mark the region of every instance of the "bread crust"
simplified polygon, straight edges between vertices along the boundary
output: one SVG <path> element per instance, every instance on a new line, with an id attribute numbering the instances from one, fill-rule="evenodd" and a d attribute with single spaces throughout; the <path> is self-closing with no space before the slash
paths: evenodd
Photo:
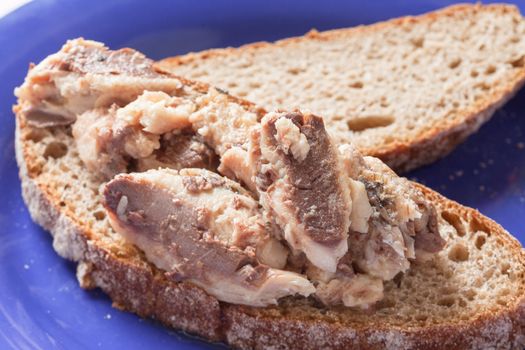
<path id="1" fill-rule="evenodd" d="M 362 153 L 380 158 L 392 168 L 398 172 L 406 172 L 423 165 L 431 163 L 449 153 L 469 136 L 477 131 L 485 122 L 489 120 L 495 111 L 513 97 L 525 82 L 525 66 L 520 69 L 518 73 L 482 99 L 478 100 L 468 108 L 460 110 L 451 118 L 438 125 L 429 125 L 427 130 L 416 137 L 406 142 L 399 140 L 389 144 L 360 150 Z M 274 46 L 283 47 L 298 42 L 311 40 L 328 41 L 339 37 L 358 36 L 367 33 L 385 30 L 391 27 L 400 26 L 412 23 L 429 23 L 441 17 L 452 16 L 473 11 L 484 11 L 496 14 L 501 13 L 511 13 L 521 16 L 517 7 L 512 5 L 498 4 L 483 5 L 479 4 L 463 4 L 455 5 L 419 16 L 410 16 L 398 18 L 370 25 L 363 25 L 346 29 L 339 29 L 322 32 L 312 31 L 301 37 L 296 37 L 280 40 L 274 43 L 264 42 L 251 43 L 237 48 L 212 49 L 190 54 L 168 58 L 156 63 L 156 67 L 169 73 L 171 67 L 185 65 L 219 56 L 233 55 L 248 51 L 255 51 L 259 49 Z"/>
<path id="2" fill-rule="evenodd" d="M 346 324 L 318 316 L 302 317 L 280 312 L 279 307 L 259 308 L 228 304 L 221 302 L 190 283 L 176 283 L 167 279 L 163 273 L 150 264 L 140 255 L 132 256 L 109 249 L 96 239 L 96 233 L 80 220 L 65 206 L 61 206 L 60 194 L 53 191 L 38 177 L 36 157 L 28 141 L 22 136 L 24 128 L 28 128 L 22 114 L 18 112 L 15 142 L 23 196 L 33 220 L 53 234 L 53 245 L 58 254 L 77 263 L 77 276 L 82 287 L 87 288 L 99 287 L 110 296 L 115 307 L 136 313 L 142 317 L 153 318 L 168 326 L 198 335 L 211 341 L 222 341 L 236 348 L 256 349 L 269 348 L 289 349 L 350 348 L 369 349 L 392 348 L 417 349 L 461 349 L 500 348 L 515 349 L 525 347 L 525 295 L 515 300 L 500 312 L 484 311 L 477 319 L 459 324 L 451 323 L 422 327 L 402 327 L 391 325 L 387 322 L 363 324 L 357 323 Z M 418 185 L 426 197 L 442 209 L 448 209 L 463 217 L 474 217 L 498 237 L 505 249 L 511 250 L 525 267 L 525 253 L 519 243 L 500 226 L 476 211 L 449 200 L 422 185 Z"/>

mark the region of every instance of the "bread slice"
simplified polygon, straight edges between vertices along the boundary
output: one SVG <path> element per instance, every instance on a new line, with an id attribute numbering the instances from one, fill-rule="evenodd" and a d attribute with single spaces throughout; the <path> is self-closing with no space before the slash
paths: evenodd
<path id="1" fill-rule="evenodd" d="M 339 140 L 351 140 L 364 154 L 376 156 L 398 171 L 406 171 L 431 162 L 445 155 L 491 117 L 494 111 L 508 100 L 523 84 L 525 77 L 525 22 L 516 7 L 507 5 L 464 5 L 450 7 L 420 16 L 400 18 L 367 26 L 323 32 L 312 31 L 304 36 L 270 43 L 262 42 L 236 48 L 216 49 L 166 59 L 158 63 L 159 68 L 181 76 L 206 82 L 224 89 L 235 95 L 254 102 L 270 111 L 279 108 L 290 110 L 297 107 L 323 116 L 333 137 Z"/>
<path id="2" fill-rule="evenodd" d="M 186 331 L 213 341 L 222 341 L 239 348 L 287 348 L 300 349 L 343 348 L 466 349 L 496 348 L 517 349 L 525 347 L 525 252 L 518 242 L 500 226 L 478 212 L 447 199 L 419 184 L 424 195 L 435 204 L 440 214 L 440 233 L 449 243 L 430 263 L 415 264 L 403 278 L 385 283 L 385 297 L 373 311 L 336 307 L 324 308 L 309 299 L 291 297 L 284 299 L 276 306 L 261 308 L 234 305 L 220 302 L 189 282 L 175 283 L 145 259 L 144 254 L 112 230 L 101 203 L 101 181 L 94 178 L 80 161 L 70 127 L 36 128 L 28 125 L 20 108 L 14 108 L 17 113 L 16 148 L 24 199 L 34 220 L 53 235 L 53 246 L 59 255 L 78 263 L 76 276 L 83 288 L 100 288 L 112 298 L 115 307 L 156 319 L 168 326 Z"/>

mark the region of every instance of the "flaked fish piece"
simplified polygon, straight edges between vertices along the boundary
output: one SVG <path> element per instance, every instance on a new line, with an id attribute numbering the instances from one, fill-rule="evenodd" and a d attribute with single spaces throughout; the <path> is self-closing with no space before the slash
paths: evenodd
<path id="1" fill-rule="evenodd" d="M 256 194 L 258 189 L 255 184 L 255 179 L 257 175 L 257 160 L 250 157 L 250 151 L 253 146 L 250 143 L 251 135 L 259 133 L 260 125 L 260 115 L 254 111 L 247 110 L 237 103 L 228 99 L 228 96 L 212 88 L 204 95 L 199 97 L 196 101 L 199 107 L 188 117 L 196 133 L 201 136 L 208 145 L 213 148 L 220 158 L 220 164 L 218 169 L 222 174 L 239 181 Z"/>
<path id="2" fill-rule="evenodd" d="M 305 253 L 309 261 L 320 268 L 333 274 L 332 278 L 341 281 L 348 277 L 338 274 L 338 263 L 350 245 L 350 254 L 361 270 L 379 279 L 388 280 L 410 268 L 409 259 L 415 258 L 414 247 L 416 230 L 410 231 L 419 221 L 419 217 L 434 217 L 430 209 L 417 204 L 412 200 L 410 183 L 397 177 L 394 173 L 379 168 L 380 166 L 354 152 L 338 163 L 337 156 L 330 158 L 330 145 L 319 140 L 320 136 L 312 133 L 310 139 L 287 117 L 288 113 L 270 114 L 260 124 L 257 120 L 257 114 L 245 111 L 218 91 L 212 91 L 195 101 L 194 107 L 184 109 L 188 112 L 186 120 L 179 113 L 175 118 L 158 117 L 153 106 L 174 106 L 178 98 L 162 93 L 145 93 L 132 103 L 132 112 L 126 117 L 127 106 L 120 109 L 119 117 L 142 127 L 152 127 L 151 122 L 159 118 L 164 121 L 163 128 L 177 130 L 177 125 L 190 125 L 202 140 L 220 155 L 219 170 L 229 177 L 240 180 L 258 195 L 268 220 L 275 221 L 282 230 L 280 236 L 285 238 L 295 253 Z M 309 239 L 307 235 L 298 238 L 291 233 L 312 231 L 329 239 L 333 227 L 340 227 L 339 238 L 349 231 L 350 239 L 340 239 L 339 246 L 334 245 L 324 250 L 325 246 Z M 299 193 L 311 192 L 317 188 L 318 194 L 310 198 L 315 206 L 327 205 L 324 209 L 338 221 L 318 223 L 322 217 L 317 210 L 300 210 L 302 204 L 299 196 L 290 196 L 295 191 Z M 311 179 L 316 185 L 310 188 L 292 175 L 312 174 Z M 315 260 L 315 256 L 301 245 L 319 247 L 317 256 L 326 261 Z M 321 195 L 332 195 L 339 193 L 344 200 L 332 202 Z M 330 188 L 321 186 L 323 177 L 335 180 Z M 314 153 L 315 147 L 324 161 L 309 159 Z M 265 121 L 273 119 L 274 127 L 270 133 Z M 174 120 L 173 126 L 167 126 L 166 120 Z M 168 109 L 159 109 L 158 113 L 162 116 Z M 318 128 L 324 136 L 324 129 L 320 123 Z M 331 158 L 332 169 L 322 162 L 329 164 Z"/>
<path id="3" fill-rule="evenodd" d="M 200 168 L 215 171 L 217 168 L 219 160 L 213 150 L 209 147 L 196 135 L 192 133 L 182 133 L 178 134 L 167 134 L 160 137 L 160 148 L 156 150 L 148 157 L 137 159 L 134 170 L 141 172 L 151 169 L 168 168 L 179 170 L 186 168 Z"/>
<path id="4" fill-rule="evenodd" d="M 180 101 L 179 97 L 173 97 L 161 92 L 146 92 L 129 105 L 118 110 L 117 115 L 118 123 L 142 128 L 143 132 L 150 134 L 154 130 L 159 133 L 176 131 L 189 125 L 220 157 L 219 171 L 240 181 L 260 195 L 261 202 L 267 211 L 273 210 L 271 216 L 283 230 L 284 237 L 294 250 L 305 253 L 312 263 L 331 272 L 335 272 L 338 260 L 347 250 L 347 236 L 350 220 L 348 213 L 351 205 L 351 200 L 346 176 L 342 176 L 342 169 L 337 153 L 326 132 L 321 118 L 297 113 L 268 114 L 259 124 L 257 114 L 246 110 L 241 106 L 230 101 L 224 94 L 212 90 L 207 94 L 200 97 L 194 102 Z M 269 173 L 274 174 L 271 187 L 255 185 L 257 177 L 268 177 Z"/>
<path id="5" fill-rule="evenodd" d="M 319 282 L 316 288 L 316 297 L 326 305 L 333 305 L 342 304 L 348 307 L 357 307 L 366 308 L 383 299 L 383 281 L 378 278 L 364 274 L 357 274 L 349 278 L 335 278 L 325 282 Z"/>
<path id="6" fill-rule="evenodd" d="M 437 226 L 437 213 L 431 204 L 427 202 L 419 191 L 408 180 L 397 176 L 394 172 L 378 159 L 371 157 L 361 157 L 352 146 L 348 145 L 338 148 L 353 185 L 359 182 L 360 194 L 365 189 L 367 201 L 366 205 L 362 200 L 355 199 L 356 192 L 353 188 L 353 210 L 360 207 L 369 217 L 366 225 L 367 231 L 360 230 L 355 225 L 357 221 L 353 219 L 349 236 L 349 253 L 357 267 L 362 271 L 370 275 L 383 280 L 389 280 L 400 273 L 406 272 L 410 266 L 410 261 L 424 256 L 426 258 L 439 251 L 444 247 L 445 242 L 439 234 Z M 359 227 L 364 228 L 364 224 Z"/>
<path id="7" fill-rule="evenodd" d="M 303 252 L 311 263 L 325 271 L 335 272 L 339 260 L 348 250 L 348 231 L 350 224 L 351 200 L 347 176 L 343 173 L 336 148 L 331 143 L 321 118 L 310 114 L 292 113 L 270 113 L 263 118 L 261 125 L 260 147 L 261 153 L 258 176 L 266 179 L 258 183 L 261 203 L 284 231 L 284 237 L 293 249 L 299 252 Z"/>
<path id="8" fill-rule="evenodd" d="M 382 282 L 409 268 L 411 259 L 431 256 L 443 247 L 444 242 L 438 234 L 436 211 L 407 180 L 398 177 L 379 161 L 362 155 L 350 145 L 340 145 L 338 152 L 334 149 L 319 118 L 297 113 L 269 113 L 261 124 L 264 112 L 232 97 L 219 90 L 157 72 L 152 68 L 152 62 L 136 51 L 128 49 L 111 51 L 98 43 L 77 39 L 66 44 L 59 53 L 51 56 L 32 69 L 23 85 L 16 91 L 29 123 L 40 127 L 74 123 L 73 131 L 81 157 L 89 170 L 109 178 L 120 172 L 161 167 L 208 167 L 242 183 L 265 208 L 259 215 L 266 226 L 265 234 L 274 238 L 266 244 L 253 249 L 226 233 L 220 235 L 219 243 L 228 250 L 240 250 L 256 260 L 239 275 L 258 274 L 260 264 L 276 269 L 285 268 L 304 272 L 317 286 L 317 297 L 326 304 L 365 305 L 380 297 Z M 191 182 L 187 190 L 200 191 L 210 185 L 200 180 Z M 227 226 L 225 219 L 219 228 L 213 226 L 207 232 L 227 232 L 236 228 Z M 194 197 L 182 210 L 190 215 Z M 366 284 L 370 285 L 369 298 L 355 297 L 366 294 Z M 243 224 L 251 227 L 248 218 L 242 217 Z M 279 240 L 286 240 L 289 247 L 284 247 Z M 188 270 L 184 278 L 192 279 Z"/>
<path id="9" fill-rule="evenodd" d="M 219 169 L 222 173 L 241 180 L 249 188 L 257 192 L 268 217 L 276 222 L 283 232 L 283 237 L 297 253 L 303 252 L 314 265 L 331 272 L 335 272 L 339 258 L 345 254 L 348 249 L 347 234 L 350 223 L 349 214 L 352 205 L 346 176 L 342 176 L 342 168 L 337 153 L 326 132 L 321 118 L 310 115 L 303 116 L 299 113 L 268 113 L 259 124 L 256 114 L 251 113 L 228 101 L 221 95 L 211 93 L 200 98 L 199 104 L 203 106 L 189 117 L 194 129 L 221 157 Z"/>
<path id="10" fill-rule="evenodd" d="M 102 108 L 90 110 L 78 116 L 77 121 L 73 124 L 72 132 L 76 142 L 80 157 L 89 171 L 100 176 L 105 179 L 110 179 L 117 174 L 135 170 L 142 171 L 164 167 L 180 170 L 186 168 L 205 168 L 214 171 L 218 165 L 218 159 L 214 152 L 195 134 L 190 130 L 178 130 L 177 134 L 169 133 L 162 135 L 145 132 L 140 125 L 124 122 L 118 118 L 118 109 L 114 106 L 108 109 Z"/>
<path id="11" fill-rule="evenodd" d="M 159 136 L 144 133 L 139 129 L 132 126 L 119 127 L 116 122 L 116 106 L 108 109 L 102 108 L 90 110 L 80 115 L 72 128 L 72 134 L 75 139 L 80 157 L 88 170 L 93 173 L 101 176 L 106 179 L 111 179 L 115 174 L 127 172 L 129 167 L 130 159 L 146 157 L 152 154 L 155 150 L 160 148 L 160 143 Z"/>
<path id="12" fill-rule="evenodd" d="M 257 208 L 257 202 L 237 184 L 212 172 L 200 169 L 187 169 L 179 172 L 165 169 L 138 173 L 120 175 L 106 185 L 104 195 L 110 221 L 115 230 L 143 250 L 148 259 L 177 281 L 191 281 L 222 301 L 253 306 L 264 306 L 276 303 L 278 299 L 285 296 L 299 294 L 307 296 L 314 292 L 315 288 L 304 276 L 268 266 L 276 261 L 275 256 L 287 252 L 283 249 L 276 250 L 276 242 L 267 234 Z M 272 257 L 275 261 L 265 261 L 263 257 L 257 255 L 257 250 L 264 250 L 265 246 L 273 251 Z"/>
<path id="13" fill-rule="evenodd" d="M 420 191 L 405 178 L 399 177 L 379 159 L 372 157 L 363 157 L 366 166 L 360 175 L 362 180 L 370 189 L 369 196 L 372 202 L 376 202 L 375 206 L 379 212 L 379 216 L 391 223 L 397 223 L 403 235 L 412 238 L 415 255 L 427 253 L 436 253 L 442 249 L 447 242 L 440 236 L 437 224 L 437 212 L 433 205 L 426 200 Z"/>
<path id="14" fill-rule="evenodd" d="M 60 51 L 49 56 L 36 66 L 32 66 L 22 86 L 15 90 L 15 95 L 23 102 L 22 107 L 28 122 L 32 125 L 42 127 L 58 125 L 67 125 L 73 123 L 78 115 L 94 108 L 107 108 L 114 104 L 122 106 L 132 101 L 146 90 L 163 91 L 172 94 L 185 94 L 185 84 L 178 78 L 158 72 L 153 68 L 153 61 L 147 58 L 141 53 L 131 49 L 110 50 L 99 42 L 81 39 L 67 41 Z"/>

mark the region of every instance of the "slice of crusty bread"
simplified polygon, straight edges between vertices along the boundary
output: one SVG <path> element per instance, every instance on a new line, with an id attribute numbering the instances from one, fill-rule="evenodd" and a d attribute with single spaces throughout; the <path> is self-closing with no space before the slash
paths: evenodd
<path id="1" fill-rule="evenodd" d="M 516 7 L 507 5 L 458 5 L 417 17 L 407 17 L 367 26 L 323 32 L 313 31 L 302 37 L 286 39 L 273 43 L 257 43 L 235 48 L 211 50 L 166 59 L 157 64 L 161 69 L 189 78 L 207 82 L 230 91 L 234 95 L 248 99 L 270 110 L 281 108 L 288 110 L 298 107 L 323 116 L 333 137 L 340 140 L 351 140 L 363 153 L 379 157 L 395 170 L 404 171 L 429 163 L 446 154 L 489 119 L 495 110 L 509 99 L 521 86 L 525 78 L 525 22 Z"/>
<path id="2" fill-rule="evenodd" d="M 17 112 L 16 148 L 24 199 L 34 220 L 53 235 L 53 245 L 58 254 L 78 263 L 77 276 L 82 287 L 89 288 L 99 287 L 111 296 L 115 307 L 134 312 L 143 317 L 152 317 L 169 326 L 199 335 L 212 341 L 223 341 L 238 348 L 292 348 L 296 349 L 351 348 L 375 349 L 384 348 L 408 349 L 521 348 L 525 345 L 525 253 L 520 244 L 501 227 L 475 210 L 464 207 L 439 195 L 426 187 L 420 186 L 425 196 L 435 204 L 440 212 L 440 233 L 448 242 L 447 247 L 429 263 L 414 265 L 405 277 L 385 283 L 385 299 L 373 310 L 366 311 L 340 307 L 322 308 L 312 300 L 292 297 L 282 300 L 278 306 L 259 308 L 222 303 L 188 282 L 174 283 L 145 259 L 142 253 L 111 229 L 101 203 L 101 182 L 95 180 L 82 164 L 69 126 L 41 129 L 29 126 L 19 108 Z"/>

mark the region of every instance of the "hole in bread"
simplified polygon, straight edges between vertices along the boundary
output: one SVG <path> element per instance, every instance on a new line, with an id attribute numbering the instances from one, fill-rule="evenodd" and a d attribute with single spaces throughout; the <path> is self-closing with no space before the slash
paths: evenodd
<path id="1" fill-rule="evenodd" d="M 59 166 L 60 170 L 65 173 L 70 171 L 71 170 L 66 164 L 62 163 Z"/>
<path id="2" fill-rule="evenodd" d="M 353 131 L 362 131 L 368 129 L 388 126 L 392 124 L 395 119 L 391 116 L 364 116 L 366 117 L 361 117 L 349 120 L 347 123 L 349 129 Z"/>
<path id="3" fill-rule="evenodd" d="M 485 73 L 486 75 L 490 75 L 496 72 L 496 67 L 494 65 L 490 65 L 486 68 Z"/>
<path id="4" fill-rule="evenodd" d="M 45 131 L 41 129 L 37 129 L 35 128 L 26 133 L 25 138 L 26 140 L 35 142 L 36 143 L 42 140 L 46 135 Z"/>
<path id="5" fill-rule="evenodd" d="M 437 305 L 441 306 L 450 307 L 454 305 L 455 303 L 455 298 L 453 297 L 445 297 L 438 300 Z"/>
<path id="6" fill-rule="evenodd" d="M 475 85 L 475 87 L 480 89 L 484 91 L 486 91 L 490 89 L 490 85 L 485 82 L 481 82 L 481 83 Z"/>
<path id="7" fill-rule="evenodd" d="M 476 237 L 475 241 L 475 245 L 478 250 L 482 250 L 481 249 L 486 242 L 486 236 L 484 234 L 480 234 Z"/>
<path id="8" fill-rule="evenodd" d="M 68 149 L 66 145 L 64 143 L 60 142 L 50 142 L 46 147 L 43 155 L 44 155 L 45 158 L 53 157 L 51 158 L 60 158 L 66 155 Z"/>
<path id="9" fill-rule="evenodd" d="M 232 81 L 227 84 L 228 88 L 234 88 L 238 86 L 236 82 Z"/>
<path id="10" fill-rule="evenodd" d="M 460 320 L 465 321 L 469 321 L 470 319 L 469 315 L 460 315 Z"/>
<path id="11" fill-rule="evenodd" d="M 473 77 L 474 78 L 478 76 L 479 74 L 476 70 L 472 69 L 470 74 L 472 78 Z"/>
<path id="12" fill-rule="evenodd" d="M 475 94 L 474 96 L 474 100 L 475 102 L 486 98 L 486 93 L 478 93 L 480 94 Z"/>
<path id="13" fill-rule="evenodd" d="M 291 74 L 292 75 L 297 75 L 303 71 L 304 70 L 298 67 L 287 68 L 287 73 Z"/>
<path id="14" fill-rule="evenodd" d="M 358 81 L 356 82 L 354 82 L 350 84 L 349 85 L 350 88 L 361 89 L 362 89 L 364 85 L 363 84 L 362 82 Z"/>
<path id="15" fill-rule="evenodd" d="M 449 63 L 448 67 L 451 69 L 457 68 L 461 63 L 462 62 L 461 58 L 457 58 L 453 60 Z"/>
<path id="16" fill-rule="evenodd" d="M 386 145 L 387 144 L 391 143 L 395 141 L 394 137 L 391 135 L 387 135 L 384 137 L 384 141 Z"/>
<path id="17" fill-rule="evenodd" d="M 419 38 L 415 38 L 411 39 L 411 43 L 417 48 L 419 48 L 423 47 L 424 43 L 424 38 L 422 37 L 417 37 Z"/>
<path id="18" fill-rule="evenodd" d="M 384 299 L 380 301 L 376 304 L 377 309 L 382 309 L 391 308 L 395 307 L 396 304 L 394 300 L 390 299 Z"/>
<path id="19" fill-rule="evenodd" d="M 500 289 L 499 296 L 506 296 L 510 294 L 511 294 L 511 293 L 510 289 L 506 288 L 503 288 L 501 291 Z"/>
<path id="20" fill-rule="evenodd" d="M 451 248 L 448 255 L 449 259 L 455 262 L 463 262 L 468 260 L 469 256 L 469 252 L 467 248 L 467 247 L 460 243 L 458 243 Z"/>
<path id="21" fill-rule="evenodd" d="M 499 298 L 498 300 L 497 298 L 497 302 L 499 305 L 506 306 L 507 306 L 508 301 L 505 299 Z"/>
<path id="22" fill-rule="evenodd" d="M 490 280 L 493 276 L 495 271 L 495 268 L 491 268 L 487 270 L 483 273 L 483 275 L 486 280 Z"/>
<path id="23" fill-rule="evenodd" d="M 192 79 L 199 79 L 201 77 L 205 76 L 207 73 L 204 71 L 195 71 L 192 75 Z"/>
<path id="24" fill-rule="evenodd" d="M 461 307 L 465 307 L 467 306 L 467 302 L 463 299 L 459 298 L 461 299 L 458 299 L 459 306 Z"/>
<path id="25" fill-rule="evenodd" d="M 471 232 L 477 232 L 481 231 L 485 233 L 489 236 L 490 236 L 490 228 L 484 223 L 477 218 L 476 217 L 472 217 L 469 223 L 469 227 Z"/>
<path id="26" fill-rule="evenodd" d="M 428 318 L 428 316 L 423 314 L 418 314 L 415 316 L 415 320 L 418 321 L 423 322 L 427 320 Z"/>
<path id="27" fill-rule="evenodd" d="M 100 221 L 105 219 L 106 215 L 104 211 L 100 210 L 93 212 L 93 215 L 97 221 Z"/>
<path id="28" fill-rule="evenodd" d="M 458 236 L 462 237 L 465 236 L 466 232 L 465 228 L 461 219 L 457 214 L 451 212 L 445 211 L 444 210 L 441 214 L 442 218 L 448 223 L 452 226 L 453 226 Z"/>
<path id="29" fill-rule="evenodd" d="M 524 66 L 525 62 L 525 56 L 521 56 L 521 57 L 510 62 L 511 66 L 515 68 L 522 68 Z"/>
<path id="30" fill-rule="evenodd" d="M 473 301 L 476 295 L 477 294 L 475 290 L 471 289 L 464 291 L 464 295 L 469 301 Z"/>
<path id="31" fill-rule="evenodd" d="M 32 176 L 39 176 L 42 172 L 43 166 L 42 162 L 38 161 L 38 162 L 30 164 L 27 165 L 28 169 L 28 173 Z"/>
<path id="32" fill-rule="evenodd" d="M 477 277 L 473 282 L 473 287 L 478 288 L 480 288 L 484 283 L 484 279 L 481 277 Z"/>
<path id="33" fill-rule="evenodd" d="M 457 287 L 451 286 L 447 286 L 440 289 L 441 293 L 441 294 L 446 295 L 453 294 L 457 293 L 458 289 Z"/>
<path id="34" fill-rule="evenodd" d="M 509 273 L 510 267 L 511 267 L 509 263 L 503 263 L 501 267 L 501 273 L 504 274 L 508 275 Z"/>

